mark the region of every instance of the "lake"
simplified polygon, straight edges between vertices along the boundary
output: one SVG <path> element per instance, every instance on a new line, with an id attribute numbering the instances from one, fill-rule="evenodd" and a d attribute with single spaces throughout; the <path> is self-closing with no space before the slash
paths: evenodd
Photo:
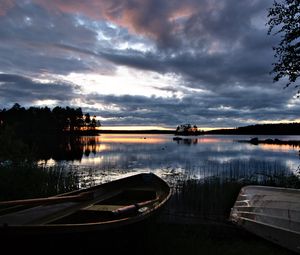
<path id="1" fill-rule="evenodd" d="M 40 168 L 31 170 L 16 168 L 13 172 L 8 168 L 6 172 L 12 175 L 13 181 L 8 183 L 7 178 L 2 178 L 3 193 L 11 195 L 9 191 L 16 191 L 16 196 L 24 196 L 27 192 L 32 190 L 38 193 L 28 195 L 41 196 L 40 190 L 50 186 L 57 187 L 57 179 L 64 189 L 66 184 L 61 173 L 70 171 L 79 178 L 69 179 L 72 185 L 74 180 L 79 182 L 78 188 L 83 188 L 141 172 L 152 172 L 158 175 L 168 182 L 172 188 L 172 195 L 166 206 L 156 219 L 143 227 L 143 231 L 139 228 L 129 232 L 120 230 L 113 232 L 112 238 L 101 244 L 122 252 L 127 249 L 136 253 L 142 250 L 156 255 L 158 251 L 163 251 L 159 254 L 196 254 L 200 253 L 215 254 L 281 254 L 291 254 L 290 252 L 242 231 L 228 222 L 230 212 L 241 186 L 252 184 L 293 187 L 300 188 L 300 182 L 298 178 L 299 154 L 299 148 L 287 145 L 253 144 L 242 142 L 238 140 L 249 140 L 250 136 L 209 135 L 193 137 L 182 137 L 174 140 L 174 135 L 157 134 L 153 135 L 145 134 L 102 134 L 98 136 L 72 137 L 64 137 L 57 140 L 51 139 L 41 140 L 37 152 L 39 163 L 47 169 L 54 169 L 48 177 L 38 175 Z M 94 249 L 99 249 L 99 237 L 95 235 L 86 237 L 82 236 L 79 240 L 73 241 L 71 245 L 63 239 L 58 245 L 56 241 L 50 244 L 55 251 L 62 249 L 75 254 L 92 254 Z M 259 136 L 260 139 L 300 140 L 299 136 Z M 35 239 L 30 240 L 24 239 L 24 247 L 32 249 L 40 254 L 40 250 Z M 24 173 L 24 178 L 16 178 L 19 173 Z M 28 173 L 34 174 L 31 179 Z M 49 177 L 52 182 L 48 182 Z"/>
<path id="2" fill-rule="evenodd" d="M 216 176 L 235 179 L 250 178 L 260 178 L 264 176 L 275 176 L 283 172 L 287 174 L 296 173 L 299 163 L 299 148 L 288 145 L 281 145 L 261 144 L 257 145 L 239 142 L 239 140 L 249 140 L 252 136 L 208 135 L 193 137 L 181 137 L 176 140 L 174 135 L 158 134 L 102 134 L 98 136 L 86 136 L 78 138 L 75 142 L 71 140 L 65 141 L 58 152 L 39 161 L 43 165 L 63 165 L 68 169 L 75 169 L 82 178 L 84 185 L 92 185 L 108 181 L 139 172 L 152 172 L 162 177 L 171 183 L 175 180 L 200 179 Z M 260 139 L 275 138 L 282 140 L 299 140 L 300 136 L 256 136 Z"/>

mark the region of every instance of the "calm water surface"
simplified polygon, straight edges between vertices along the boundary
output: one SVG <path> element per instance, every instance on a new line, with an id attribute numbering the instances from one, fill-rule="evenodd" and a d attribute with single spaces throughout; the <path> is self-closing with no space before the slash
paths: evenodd
<path id="1" fill-rule="evenodd" d="M 295 179 L 293 175 L 297 173 L 299 162 L 299 148 L 285 145 L 254 144 L 238 142 L 238 140 L 249 140 L 251 136 L 203 136 L 184 138 L 175 141 L 173 135 L 143 135 L 103 134 L 98 136 L 71 139 L 58 146 L 54 144 L 50 150 L 44 152 L 43 164 L 63 166 L 57 169 L 73 169 L 78 174 L 80 187 L 85 187 L 141 172 L 152 172 L 160 176 L 170 184 L 173 192 L 171 198 L 159 216 L 158 222 L 167 223 L 184 224 L 179 231 L 173 231 L 172 224 L 168 225 L 152 224 L 153 230 L 142 235 L 140 230 L 133 237 L 134 242 L 130 242 L 127 231 L 120 239 L 124 241 L 126 245 L 133 243 L 135 248 L 137 243 L 153 247 L 153 239 L 157 244 L 156 249 L 161 250 L 160 246 L 170 242 L 179 242 L 185 250 L 187 246 L 192 250 L 199 246 L 213 246 L 211 254 L 223 253 L 223 249 L 218 247 L 218 239 L 211 239 L 211 237 L 221 236 L 222 242 L 229 243 L 233 241 L 242 249 L 255 251 L 258 241 L 252 242 L 252 246 L 248 246 L 249 238 L 245 241 L 239 232 L 233 232 L 233 226 L 228 223 L 230 212 L 240 188 L 244 185 L 252 184 L 292 186 Z M 194 235 L 188 228 L 181 243 L 182 235 L 179 240 L 173 235 L 194 224 L 201 224 L 200 232 L 206 226 L 200 234 Z M 261 254 L 273 254 L 279 247 L 269 248 L 261 241 L 262 250 Z M 297 136 L 289 137 L 280 136 L 268 137 L 260 136 L 259 139 L 274 138 L 285 140 L 300 140 Z M 235 248 L 229 247 L 227 254 L 236 253 Z M 98 249 L 99 239 L 86 247 L 93 247 L 96 243 Z M 162 232 L 159 226 L 163 226 L 165 236 L 158 234 Z M 151 240 L 147 239 L 135 242 L 148 235 Z M 201 237 L 202 245 L 199 245 L 198 237 Z M 132 251 L 132 246 L 126 249 Z M 171 254 L 176 254 L 175 249 Z"/>
<path id="2" fill-rule="evenodd" d="M 251 136 L 203 136 L 174 140 L 174 135 L 114 135 L 104 134 L 100 136 L 88 137 L 62 137 L 59 141 L 53 140 L 43 141 L 37 153 L 41 163 L 50 166 L 57 166 L 59 173 L 54 172 L 54 177 L 61 178 L 60 171 L 74 170 L 75 175 L 79 176 L 79 188 L 88 186 L 141 172 L 152 172 L 160 176 L 171 184 L 173 193 L 165 208 L 155 220 L 149 224 L 130 232 L 126 230 L 118 230 L 107 236 L 104 242 L 98 235 L 80 236 L 78 240 L 68 242 L 63 237 L 58 245 L 57 240 L 47 239 L 42 243 L 31 237 L 22 241 L 20 245 L 14 245 L 20 241 L 13 240 L 13 245 L 9 245 L 9 249 L 35 250 L 34 254 L 39 254 L 47 248 L 52 254 L 59 251 L 70 254 L 94 254 L 95 250 L 99 251 L 99 243 L 102 250 L 106 247 L 114 253 L 128 251 L 135 254 L 149 252 L 149 254 L 252 254 L 290 254 L 262 240 L 246 235 L 228 222 L 231 208 L 241 187 L 250 183 L 256 184 L 293 186 L 294 178 L 284 178 L 293 176 L 297 171 L 299 163 L 299 148 L 285 145 L 256 145 L 238 142 L 238 140 L 248 140 Z M 260 139 L 275 138 L 283 140 L 299 140 L 300 137 L 262 137 Z M 36 188 L 35 182 L 41 182 L 33 178 L 33 185 L 26 186 L 25 191 Z M 20 188 L 16 186 L 17 191 L 24 195 Z M 283 181 L 276 183 L 277 177 Z M 8 190 L 14 188 L 8 185 Z"/>
<path id="3" fill-rule="evenodd" d="M 51 159 L 40 161 L 49 165 L 64 165 L 76 169 L 86 183 L 93 182 L 90 184 L 101 183 L 118 178 L 121 176 L 134 174 L 138 172 L 152 172 L 167 179 L 177 178 L 185 179 L 187 178 L 198 179 L 214 176 L 218 176 L 240 178 L 251 178 L 263 175 L 275 175 L 282 171 L 288 173 L 296 173 L 299 163 L 299 148 L 287 145 L 275 145 L 265 144 L 253 145 L 249 143 L 242 143 L 238 140 L 249 140 L 251 136 L 233 136 L 209 135 L 194 137 L 183 137 L 179 140 L 174 140 L 174 135 L 170 135 L 160 134 L 156 135 L 140 134 L 104 134 L 97 136 L 91 136 L 81 137 L 79 142 L 80 146 L 76 145 L 76 158 L 66 159 L 59 157 L 59 159 Z M 274 138 L 285 140 L 299 140 L 300 136 L 257 136 L 261 139 Z M 71 143 L 66 145 L 66 149 L 70 151 L 75 150 Z"/>

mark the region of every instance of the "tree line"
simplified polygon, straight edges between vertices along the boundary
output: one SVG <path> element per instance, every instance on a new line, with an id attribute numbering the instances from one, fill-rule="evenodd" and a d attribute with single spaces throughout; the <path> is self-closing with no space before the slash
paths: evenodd
<path id="1" fill-rule="evenodd" d="M 268 124 L 259 124 L 241 127 L 239 127 L 231 129 L 223 129 L 206 131 L 205 134 L 222 134 L 243 135 L 300 135 L 300 123 L 290 123 Z"/>
<path id="2" fill-rule="evenodd" d="M 86 134 L 96 134 L 96 127 L 101 126 L 100 122 L 96 120 L 96 116 L 91 117 L 89 113 L 83 113 L 81 108 L 61 107 L 58 106 L 52 109 L 48 107 L 29 107 L 27 109 L 16 103 L 9 109 L 0 109 L 0 163 L 4 160 L 20 160 L 34 158 L 39 155 L 49 154 L 45 151 L 49 146 L 54 153 L 60 150 L 56 147 L 67 140 L 71 138 L 65 134 L 75 135 L 74 139 L 66 143 L 73 147 L 76 147 L 77 135 Z"/>
<path id="3" fill-rule="evenodd" d="M 96 120 L 96 116 L 91 117 L 89 113 L 83 114 L 82 109 L 80 108 L 62 107 L 58 106 L 52 109 L 52 110 L 48 107 L 30 107 L 27 109 L 23 107 L 16 103 L 12 108 L 8 109 L 4 109 L 0 110 L 0 130 L 8 127 L 13 130 L 19 135 L 40 134 L 52 134 L 71 133 L 86 130 L 95 130 L 97 126 L 101 126 L 100 122 Z"/>

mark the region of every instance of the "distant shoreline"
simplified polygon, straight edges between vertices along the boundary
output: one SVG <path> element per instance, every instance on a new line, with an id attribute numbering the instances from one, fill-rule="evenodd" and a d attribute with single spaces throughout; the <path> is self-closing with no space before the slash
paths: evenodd
<path id="1" fill-rule="evenodd" d="M 178 136 L 183 136 L 190 137 L 190 135 L 178 134 L 177 135 L 175 130 L 87 130 L 85 131 L 78 131 L 73 132 L 73 134 L 84 135 L 88 135 L 109 134 L 172 134 Z M 200 134 L 194 135 L 196 136 L 211 135 L 235 135 L 239 136 L 242 135 L 257 136 L 255 135 L 275 136 L 279 135 L 300 136 L 300 131 L 299 133 L 291 132 L 271 132 L 240 132 L 236 130 L 215 130 L 211 131 L 204 131 Z"/>
<path id="2" fill-rule="evenodd" d="M 300 141 L 296 140 L 286 140 L 272 139 L 268 139 L 260 140 L 256 137 L 249 140 L 239 140 L 239 142 L 243 142 L 248 143 L 255 145 L 263 144 L 280 145 L 291 145 L 296 147 L 300 147 Z"/>
<path id="3" fill-rule="evenodd" d="M 201 128 L 195 135 L 199 136 L 204 135 L 251 135 L 249 136 L 264 135 L 268 136 L 277 135 L 300 135 L 300 123 L 290 123 L 288 124 L 260 124 L 248 126 L 234 128 L 228 129 L 220 129 L 201 131 Z M 122 129 L 124 130 L 104 129 L 100 129 L 98 130 L 86 130 L 84 131 L 74 132 L 80 135 L 107 134 L 172 134 L 178 136 L 188 136 L 193 134 L 177 133 L 175 129 L 166 129 L 162 130 L 158 129 L 137 129 L 131 130 Z"/>
<path id="4" fill-rule="evenodd" d="M 98 130 L 100 131 L 95 131 L 95 133 L 100 134 L 173 134 L 177 136 L 184 136 L 188 137 L 191 135 L 184 135 L 176 134 L 176 130 Z M 250 133 L 228 132 L 216 131 L 218 132 L 212 131 L 205 131 L 202 133 L 194 136 L 213 135 L 250 135 L 248 136 L 263 135 L 268 136 L 279 135 L 300 136 L 300 132 L 298 133 L 287 133 L 289 132 L 276 133 L 272 132 L 268 133 L 264 132 L 258 133 Z"/>
<path id="5" fill-rule="evenodd" d="M 73 132 L 66 131 L 65 134 L 85 136 L 85 135 L 90 136 L 90 135 L 113 134 L 175 134 L 175 130 L 83 130 L 79 131 L 71 131 Z"/>
<path id="6" fill-rule="evenodd" d="M 275 135 L 300 135 L 300 123 L 282 123 L 280 124 L 259 124 L 229 129 L 221 129 L 205 131 L 204 134 L 213 134 L 232 135 L 268 135 L 266 136 Z"/>
<path id="7" fill-rule="evenodd" d="M 175 130 L 98 130 L 97 133 L 102 134 L 175 134 Z"/>

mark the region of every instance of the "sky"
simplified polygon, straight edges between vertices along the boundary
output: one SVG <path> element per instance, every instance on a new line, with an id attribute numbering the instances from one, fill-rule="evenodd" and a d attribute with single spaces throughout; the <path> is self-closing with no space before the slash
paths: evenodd
<path id="1" fill-rule="evenodd" d="M 285 81 L 273 82 L 272 65 L 276 61 L 272 47 L 278 45 L 281 36 L 268 35 L 267 18 L 268 9 L 272 6 L 273 0 L 120 0 L 0 0 L 0 108 L 11 108 L 16 102 L 23 106 L 53 107 L 60 106 L 81 107 L 83 111 L 97 116 L 103 126 L 146 126 L 175 127 L 180 124 L 188 123 L 195 124 L 202 128 L 228 128 L 263 123 L 271 123 L 299 121 L 300 99 L 296 99 L 296 90 L 291 87 L 284 89 Z"/>

